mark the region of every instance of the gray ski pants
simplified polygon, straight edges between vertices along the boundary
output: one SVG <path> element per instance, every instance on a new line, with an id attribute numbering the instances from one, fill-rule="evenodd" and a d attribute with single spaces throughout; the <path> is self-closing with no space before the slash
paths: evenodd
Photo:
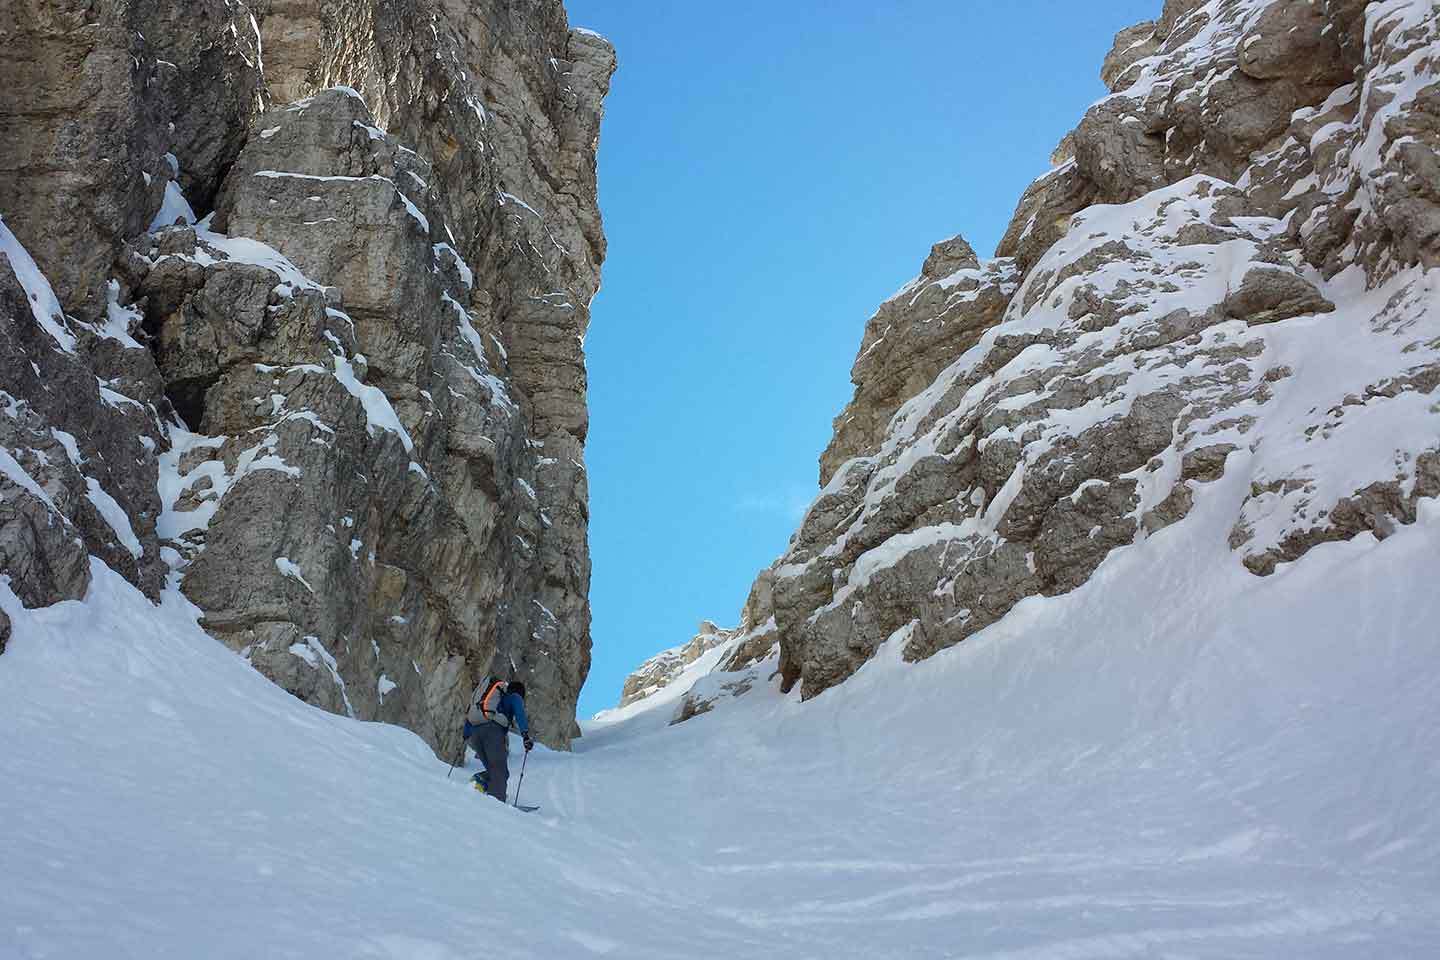
<path id="1" fill-rule="evenodd" d="M 486 792 L 502 802 L 506 802 L 508 775 L 508 731 L 497 723 L 485 722 L 473 731 L 468 742 L 482 762 L 486 772 Z"/>

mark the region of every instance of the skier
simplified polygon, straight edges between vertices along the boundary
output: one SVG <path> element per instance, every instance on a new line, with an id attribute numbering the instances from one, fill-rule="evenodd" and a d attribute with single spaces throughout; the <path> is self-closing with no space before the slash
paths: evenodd
<path id="1" fill-rule="evenodd" d="M 464 737 L 486 769 L 473 778 L 480 789 L 501 801 L 506 802 L 508 774 L 508 733 L 513 727 L 521 734 L 524 750 L 528 753 L 534 746 L 528 730 L 528 718 L 524 707 L 525 687 L 521 681 L 506 682 L 493 677 L 479 684 L 472 695 L 471 706 L 465 718 Z"/>

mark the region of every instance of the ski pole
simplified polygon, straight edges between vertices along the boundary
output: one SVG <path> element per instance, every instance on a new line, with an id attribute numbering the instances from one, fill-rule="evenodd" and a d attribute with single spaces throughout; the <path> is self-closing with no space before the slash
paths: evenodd
<path id="1" fill-rule="evenodd" d="M 449 779 L 453 773 L 453 771 L 457 765 L 463 765 L 464 760 L 465 742 L 462 738 L 458 760 L 458 762 L 451 762 L 449 771 L 447 773 L 447 779 Z"/>
<path id="2" fill-rule="evenodd" d="M 529 751 L 527 750 L 524 755 L 522 763 L 522 770 L 516 788 L 514 806 L 519 807 L 518 801 L 525 773 L 525 769 L 528 762 L 528 757 Z"/>

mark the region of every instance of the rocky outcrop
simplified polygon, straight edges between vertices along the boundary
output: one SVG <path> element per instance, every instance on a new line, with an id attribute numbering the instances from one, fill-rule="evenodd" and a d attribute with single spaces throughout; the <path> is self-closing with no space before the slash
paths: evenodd
<path id="1" fill-rule="evenodd" d="M 669 724 L 674 725 L 699 717 L 764 685 L 777 676 L 778 642 L 774 619 L 770 617 L 765 623 L 751 624 L 747 618 L 735 629 L 722 629 L 708 621 L 702 623 L 698 634 L 687 644 L 664 651 L 648 660 L 626 679 L 617 711 L 637 705 L 639 710 L 653 709 L 665 701 L 650 701 L 663 690 L 679 690 L 679 695 L 669 713 Z M 746 618 L 755 610 L 747 603 Z"/>
<path id="2" fill-rule="evenodd" d="M 1440 54 L 1434 16 L 1415 3 L 1359 11 L 1354 4 L 1168 3 L 1160 20 L 1122 33 L 1104 71 L 1115 94 L 1092 108 L 1073 136 L 1073 156 L 1027 191 L 1001 249 L 1025 280 L 975 347 L 957 337 L 947 370 L 895 414 L 876 449 L 837 465 L 775 573 L 775 605 L 785 687 L 800 683 L 807 698 L 846 678 L 886 640 L 899 644 L 909 659 L 925 657 L 996 621 L 1026 597 L 1067 592 L 1087 582 L 1109 552 L 1184 519 L 1204 487 L 1232 470 L 1254 476 L 1230 541 L 1249 569 L 1263 574 L 1320 542 L 1414 520 L 1415 502 L 1433 487 L 1434 412 L 1365 452 L 1359 420 L 1382 423 L 1434 405 L 1430 377 L 1439 325 L 1428 267 L 1422 173 L 1440 143 L 1410 119 L 1440 87 L 1417 81 Z M 1374 369 L 1338 377 L 1319 360 L 1343 340 L 1347 356 L 1392 357 Z M 1342 381 L 1362 386 L 1349 430 L 1331 430 L 1319 412 L 1333 403 L 1337 427 L 1347 408 Z M 1384 215 L 1367 198 L 1381 190 L 1415 212 Z M 1307 348 L 1319 356 L 1305 371 L 1279 359 Z"/>
<path id="3" fill-rule="evenodd" d="M 55 293 L 34 260 L 4 222 L 0 220 L 0 415 L 0 569 L 10 576 L 10 587 L 28 607 L 83 597 L 90 584 L 90 556 L 98 557 L 156 599 L 166 572 L 155 527 L 161 511 L 154 452 L 166 433 L 155 407 L 134 397 L 157 396 L 161 382 L 149 356 L 129 334 L 130 314 L 116 307 L 103 325 L 66 318 Z"/>
<path id="4" fill-rule="evenodd" d="M 726 673 L 716 672 L 701 678 L 685 691 L 669 722 L 673 726 L 710 712 L 722 703 L 745 695 L 755 688 L 759 671 L 751 667 L 733 676 Z"/>
<path id="5" fill-rule="evenodd" d="M 765 570 L 757 577 L 742 611 L 740 625 L 731 629 L 723 629 L 708 621 L 703 621 L 697 634 L 686 644 L 663 651 L 645 662 L 625 680 L 617 710 L 639 703 L 678 683 L 686 684 L 669 722 L 676 724 L 711 711 L 718 703 L 741 696 L 775 676 L 779 637 L 776 627 L 773 604 L 774 570 Z M 718 651 L 708 666 L 692 667 L 710 651 Z"/>
<path id="6" fill-rule="evenodd" d="M 447 755 L 459 747 L 454 721 L 471 687 L 489 671 L 525 679 L 537 736 L 562 748 L 578 733 L 573 708 L 590 661 L 583 337 L 605 250 L 595 193 L 595 148 L 615 53 L 601 37 L 569 29 L 559 0 L 517 8 L 509 4 L 237 2 L 101 4 L 96 11 L 37 0 L 0 16 L 6 59 L 27 81 L 0 94 L 0 129 L 14 137 L 0 152 L 0 209 L 40 282 L 54 281 L 53 311 L 28 317 L 24 292 L 0 275 L 0 306 L 9 322 L 0 351 L 0 387 L 9 399 L 0 442 L 16 463 L 1 478 L 0 559 L 27 605 L 83 595 L 93 555 L 154 596 L 172 568 L 208 630 L 295 694 L 333 711 L 408 725 Z"/>
<path id="7" fill-rule="evenodd" d="M 966 241 L 958 236 L 936 245 L 923 265 L 921 274 L 883 305 L 866 325 L 860 351 L 851 373 L 856 395 L 835 421 L 834 434 L 820 461 L 820 483 L 824 487 L 841 464 L 852 458 L 876 451 L 890 419 L 903 403 L 928 386 L 956 355 L 973 345 L 983 331 L 996 323 L 1020 281 L 1012 260 L 992 260 L 982 264 Z"/>
<path id="8" fill-rule="evenodd" d="M 1229 3 L 1198 0 L 1167 0 L 1159 20 L 1122 31 L 1101 73 L 1114 94 L 1091 107 L 1073 134 L 1072 158 L 1035 183 L 1025 195 L 999 247 L 999 256 L 1016 258 L 1025 273 L 1067 231 L 1070 217 L 1094 203 L 1122 203 L 1199 173 L 1236 183 L 1252 166 L 1252 155 L 1285 142 L 1295 111 L 1320 107 L 1361 68 L 1358 51 L 1340 40 L 1357 30 L 1358 5 L 1337 0 L 1306 4 L 1251 0 Z M 1299 139 L 1295 162 L 1310 162 Z"/>
<path id="9" fill-rule="evenodd" d="M 617 707 L 624 707 L 648 697 L 673 683 L 686 668 L 710 651 L 735 639 L 738 631 L 721 629 L 710 621 L 703 621 L 694 637 L 684 645 L 665 650 L 646 661 L 626 678 Z"/>
<path id="10" fill-rule="evenodd" d="M 762 662 L 778 652 L 779 637 L 775 617 L 774 598 L 775 568 L 771 567 L 759 574 L 753 584 L 742 611 L 739 633 L 728 655 L 722 659 L 721 669 L 730 673 L 735 673 Z"/>
<path id="11" fill-rule="evenodd" d="M 884 644 L 914 661 L 953 645 L 1006 616 L 1025 598 L 1060 595 L 1087 585 L 1113 550 L 1203 522 L 1237 567 L 1263 577 L 1325 542 L 1364 535 L 1385 538 L 1440 490 L 1440 308 L 1436 193 L 1440 132 L 1433 123 L 1440 92 L 1440 22 L 1429 2 L 1366 4 L 1341 0 L 1168 0 L 1158 20 L 1121 32 L 1102 72 L 1113 93 L 1092 107 L 1021 200 L 995 261 L 981 261 L 958 239 L 937 246 L 921 273 L 867 323 L 853 377 L 857 388 L 820 463 L 823 487 L 783 556 L 763 576 L 772 632 L 745 647 L 750 664 L 778 644 L 782 688 L 810 698 L 849 677 Z M 728 662 L 687 699 L 690 716 L 714 707 L 714 687 L 743 663 Z"/>

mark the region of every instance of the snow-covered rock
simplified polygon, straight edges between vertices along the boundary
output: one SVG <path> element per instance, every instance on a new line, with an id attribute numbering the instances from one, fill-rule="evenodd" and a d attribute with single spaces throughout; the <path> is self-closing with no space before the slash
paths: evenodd
<path id="1" fill-rule="evenodd" d="M 44 274 L 4 220 L 0 218 L 0 573 L 8 575 L 15 593 L 32 606 L 83 597 L 90 583 L 89 556 L 98 556 L 152 597 L 158 596 L 166 570 L 156 529 L 160 508 L 154 451 L 163 441 L 165 430 L 152 399 L 159 395 L 160 380 L 151 357 L 127 332 L 140 319 L 119 310 L 104 326 L 68 319 Z"/>
<path id="2" fill-rule="evenodd" d="M 688 643 L 661 652 L 641 665 L 625 681 L 618 707 L 599 713 L 595 719 L 614 720 L 655 709 L 662 704 L 676 703 L 671 722 L 677 723 L 711 711 L 718 701 L 739 696 L 776 676 L 779 651 L 773 603 L 774 570 L 767 570 L 756 578 L 736 628 L 725 629 L 703 620 L 698 633 Z"/>
<path id="3" fill-rule="evenodd" d="M 923 271 L 869 321 L 855 368 L 856 391 L 821 462 L 823 487 L 769 578 L 783 686 L 811 697 L 851 676 L 888 641 L 909 660 L 924 659 L 1006 618 L 1029 598 L 1064 594 L 1086 584 L 1111 554 L 1176 526 L 1197 536 L 1187 518 L 1220 478 L 1242 478 L 1247 492 L 1226 518 L 1227 562 L 1264 577 L 1327 541 L 1393 534 L 1440 492 L 1440 200 L 1434 193 L 1440 138 L 1432 119 L 1440 94 L 1440 16 L 1423 0 L 1293 3 L 1276 0 L 1169 0 L 1159 20 L 1122 33 L 1104 69 L 1113 94 L 1094 106 L 1056 154 L 1060 163 L 1025 192 L 997 260 L 982 263 L 957 239 L 937 246 Z"/>
<path id="4" fill-rule="evenodd" d="M 973 344 L 983 331 L 996 324 L 1020 281 L 1013 261 L 1001 259 L 981 263 L 965 239 L 956 236 L 933 247 L 919 275 L 882 306 L 866 324 L 860 350 L 851 373 L 856 395 L 836 419 L 832 440 L 820 459 L 820 484 L 825 486 L 842 463 L 854 457 L 873 453 L 882 441 L 886 426 L 900 405 L 929 385 L 960 351 Z"/>
<path id="5" fill-rule="evenodd" d="M 720 628 L 710 621 L 703 621 L 694 637 L 685 644 L 662 651 L 640 665 L 624 682 L 618 707 L 622 708 L 651 696 L 679 678 L 686 668 L 711 650 L 734 639 L 738 632 Z"/>

